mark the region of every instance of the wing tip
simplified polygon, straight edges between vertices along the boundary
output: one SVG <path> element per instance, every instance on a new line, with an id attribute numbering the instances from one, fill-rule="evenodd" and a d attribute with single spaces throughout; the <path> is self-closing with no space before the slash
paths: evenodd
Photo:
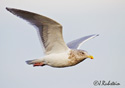
<path id="1" fill-rule="evenodd" d="M 14 11 L 12 11 L 16 9 L 12 8 L 6 7 L 6 10 L 14 14 Z"/>
<path id="2" fill-rule="evenodd" d="M 96 36 L 99 36 L 99 34 L 96 34 Z"/>
<path id="3" fill-rule="evenodd" d="M 99 34 L 93 34 L 93 36 L 99 36 Z"/>
<path id="4" fill-rule="evenodd" d="M 11 8 L 7 7 L 6 6 L 6 10 L 11 11 Z"/>
<path id="5" fill-rule="evenodd" d="M 96 37 L 100 35 L 98 34 L 94 34 L 89 36 L 93 36 L 94 39 Z"/>
<path id="6" fill-rule="evenodd" d="M 98 34 L 93 34 L 93 37 L 91 38 L 94 38 L 100 35 Z"/>

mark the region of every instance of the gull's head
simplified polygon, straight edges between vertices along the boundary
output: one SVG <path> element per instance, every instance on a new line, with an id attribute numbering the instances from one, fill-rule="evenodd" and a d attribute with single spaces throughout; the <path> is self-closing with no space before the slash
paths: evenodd
<path id="1" fill-rule="evenodd" d="M 92 55 L 88 54 L 88 52 L 84 50 L 79 50 L 79 54 L 83 59 L 90 58 L 90 59 L 94 59 L 94 57 Z"/>

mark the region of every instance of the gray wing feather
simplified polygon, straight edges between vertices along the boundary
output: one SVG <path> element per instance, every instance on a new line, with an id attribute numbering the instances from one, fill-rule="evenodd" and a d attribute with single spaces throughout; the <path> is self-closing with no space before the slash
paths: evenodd
<path id="1" fill-rule="evenodd" d="M 71 49 L 79 49 L 82 44 L 90 39 L 95 38 L 97 35 L 98 37 L 98 34 L 94 34 L 92 35 L 91 35 L 83 37 L 80 38 L 72 41 L 67 44 L 67 46 Z"/>
<path id="2" fill-rule="evenodd" d="M 37 29 L 40 38 L 42 42 L 41 42 L 44 49 L 44 53 L 46 54 L 55 53 L 59 53 L 64 51 L 68 49 L 68 48 L 63 39 L 62 32 L 62 26 L 60 24 L 53 20 L 47 17 L 34 13 L 30 12 L 17 9 L 11 8 L 5 8 L 9 11 L 15 15 L 16 15 L 26 20 L 36 27 L 37 27 L 38 31 Z"/>

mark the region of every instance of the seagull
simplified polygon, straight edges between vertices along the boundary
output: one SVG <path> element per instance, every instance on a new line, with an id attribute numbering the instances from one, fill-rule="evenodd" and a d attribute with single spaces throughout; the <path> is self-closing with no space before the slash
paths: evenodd
<path id="1" fill-rule="evenodd" d="M 67 44 L 64 41 L 62 33 L 62 25 L 55 21 L 49 18 L 42 15 L 37 14 L 32 12 L 22 10 L 13 8 L 10 8 L 6 7 L 7 10 L 13 14 L 27 21 L 37 29 L 38 34 L 40 38 L 41 43 L 43 47 L 43 51 L 45 55 L 42 57 L 37 59 L 29 60 L 26 61 L 27 64 L 35 66 L 43 66 L 48 65 L 48 66 L 60 68 L 65 67 L 73 66 L 81 62 L 87 58 L 93 59 L 93 56 L 89 55 L 87 51 L 80 49 L 80 46 L 85 42 L 99 35 L 97 34 L 93 34 L 88 36 L 82 37 L 72 41 Z"/>

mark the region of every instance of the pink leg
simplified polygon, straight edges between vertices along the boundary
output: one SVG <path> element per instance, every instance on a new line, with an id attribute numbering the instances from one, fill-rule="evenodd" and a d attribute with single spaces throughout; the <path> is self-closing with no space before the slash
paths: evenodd
<path id="1" fill-rule="evenodd" d="M 38 63 L 33 64 L 34 68 L 36 66 L 42 66 L 46 65 L 42 62 Z"/>

